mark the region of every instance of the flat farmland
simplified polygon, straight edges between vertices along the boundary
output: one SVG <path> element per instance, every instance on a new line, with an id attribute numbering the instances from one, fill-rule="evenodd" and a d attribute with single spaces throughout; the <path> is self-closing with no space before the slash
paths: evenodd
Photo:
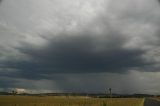
<path id="1" fill-rule="evenodd" d="M 75 96 L 75 97 L 56 96 L 41 96 L 43 97 L 35 96 L 0 96 L 0 106 L 143 106 L 144 104 L 144 99 L 140 98 L 95 98 Z"/>

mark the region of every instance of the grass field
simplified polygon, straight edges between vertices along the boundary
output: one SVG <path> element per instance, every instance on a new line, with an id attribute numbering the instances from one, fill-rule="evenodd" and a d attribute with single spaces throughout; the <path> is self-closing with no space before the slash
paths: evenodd
<path id="1" fill-rule="evenodd" d="M 144 99 L 132 98 L 108 98 L 104 99 L 100 98 L 78 97 L 71 97 L 49 96 L 37 97 L 39 96 L 0 96 L 0 106 L 143 106 Z"/>

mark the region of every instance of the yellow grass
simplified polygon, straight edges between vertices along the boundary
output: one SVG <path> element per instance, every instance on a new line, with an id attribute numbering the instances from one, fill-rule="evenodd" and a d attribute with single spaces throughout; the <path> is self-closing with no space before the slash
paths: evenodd
<path id="1" fill-rule="evenodd" d="M 0 96 L 0 106 L 143 106 L 144 99 L 132 98 L 105 98 L 107 99 L 97 98 L 76 97 L 72 97 L 52 96 L 45 96 L 41 97 L 35 96 Z"/>

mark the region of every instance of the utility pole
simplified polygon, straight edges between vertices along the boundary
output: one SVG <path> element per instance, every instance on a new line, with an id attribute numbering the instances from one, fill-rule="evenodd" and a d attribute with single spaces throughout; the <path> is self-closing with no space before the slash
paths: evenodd
<path id="1" fill-rule="evenodd" d="M 112 97 L 112 90 L 113 89 L 109 88 L 109 93 L 111 99 Z"/>

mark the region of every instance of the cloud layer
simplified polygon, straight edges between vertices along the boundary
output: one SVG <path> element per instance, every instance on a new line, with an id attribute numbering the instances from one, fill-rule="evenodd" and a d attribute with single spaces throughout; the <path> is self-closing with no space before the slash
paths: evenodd
<path id="1" fill-rule="evenodd" d="M 83 1 L 77 0 L 71 0 L 67 1 L 63 0 L 55 0 L 53 1 L 49 0 L 43 1 L 21 0 L 9 1 L 5 0 L 0 7 L 0 64 L 1 88 L 7 88 L 19 87 L 31 89 L 38 88 L 49 89 L 55 88 L 60 91 L 62 90 L 69 89 L 67 84 L 76 89 L 79 87 L 92 91 L 108 87 L 105 84 L 105 80 L 114 80 L 110 82 L 107 82 L 108 86 L 116 87 L 118 88 L 117 92 L 122 92 L 130 82 L 135 83 L 131 88 L 126 90 L 129 93 L 141 87 L 142 91 L 136 91 L 141 93 L 144 88 L 137 83 L 138 87 L 133 87 L 136 86 L 136 81 L 127 77 L 133 75 L 136 69 L 135 73 L 139 73 L 143 76 L 153 76 L 153 72 L 155 74 L 159 73 L 159 64 L 160 60 L 159 51 L 160 53 L 159 42 L 160 38 L 159 33 L 160 24 L 159 20 L 160 16 L 160 6 L 157 0 L 122 0 L 118 1 L 108 0 L 98 0 L 100 1 L 92 0 Z M 129 80 L 122 88 L 118 83 L 120 82 L 115 79 L 115 76 L 121 79 L 122 82 Z M 89 86 L 85 88 L 86 84 L 96 85 L 94 84 L 100 81 L 104 82 L 99 84 L 96 88 L 92 89 Z M 22 84 L 25 82 L 29 82 L 33 84 L 32 86 Z M 157 83 L 147 88 L 159 87 Z M 152 91 L 145 91 L 148 92 L 159 92 L 155 89 Z M 104 76 L 109 77 L 104 79 L 99 78 Z M 146 83 L 147 78 L 141 81 Z M 37 88 L 34 84 L 34 83 L 38 82 Z M 97 82 L 93 80 L 94 81 L 88 79 L 97 79 Z M 87 74 L 89 77 L 82 78 Z M 73 82 L 69 79 L 76 80 Z M 97 78 L 94 74 L 98 74 Z M 152 73 L 152 75 L 148 74 Z M 154 81 L 156 81 L 155 77 Z"/>

